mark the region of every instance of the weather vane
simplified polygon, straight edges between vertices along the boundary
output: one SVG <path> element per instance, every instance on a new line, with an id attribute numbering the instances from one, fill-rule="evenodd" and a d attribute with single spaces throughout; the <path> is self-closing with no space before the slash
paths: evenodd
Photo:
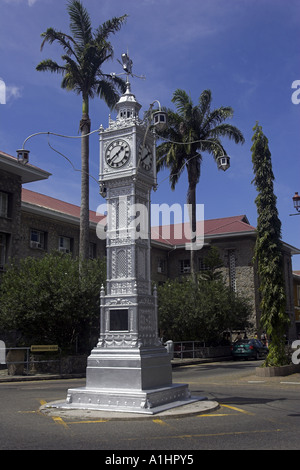
<path id="1" fill-rule="evenodd" d="M 124 73 L 127 77 L 127 81 L 128 81 L 129 75 L 136 78 L 145 79 L 145 76 L 140 76 L 133 74 L 132 69 L 133 65 L 133 61 L 130 58 L 127 51 L 127 53 L 123 53 L 121 57 L 122 61 L 122 63 L 119 59 L 118 62 L 121 64 L 124 71 L 124 72 L 118 74 L 114 73 L 110 73 L 113 78 L 116 76 L 124 75 Z"/>

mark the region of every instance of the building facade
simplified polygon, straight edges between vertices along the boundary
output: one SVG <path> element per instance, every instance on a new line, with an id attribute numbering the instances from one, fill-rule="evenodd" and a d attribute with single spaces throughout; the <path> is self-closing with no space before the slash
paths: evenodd
<path id="1" fill-rule="evenodd" d="M 300 271 L 294 271 L 293 274 L 293 286 L 294 290 L 293 295 L 294 293 L 294 299 L 295 317 L 297 329 L 298 339 L 300 338 Z"/>
<path id="2" fill-rule="evenodd" d="M 217 248 L 222 262 L 221 271 L 225 282 L 233 291 L 248 298 L 252 307 L 251 322 L 253 326 L 252 331 L 256 330 L 260 331 L 259 325 L 261 300 L 259 290 L 259 282 L 256 265 L 253 259 L 256 236 L 256 228 L 250 225 L 246 215 L 237 216 L 204 221 L 203 231 L 204 235 L 204 241 L 203 248 L 197 251 L 196 258 L 196 265 L 198 272 L 206 270 L 205 261 L 209 249 L 212 245 Z M 164 282 L 169 278 L 174 278 L 190 274 L 190 252 L 185 248 L 189 238 L 184 237 L 180 238 L 180 228 L 172 226 L 168 227 L 152 227 L 152 262 L 153 278 L 158 282 Z M 286 310 L 291 321 L 290 329 L 288 335 L 290 339 L 295 338 L 300 331 L 300 318 L 295 317 L 294 292 L 294 282 L 292 268 L 292 256 L 300 253 L 298 249 L 283 242 L 283 254 L 286 298 Z M 186 230 L 182 230 L 183 235 Z"/>
<path id="3" fill-rule="evenodd" d="M 50 253 L 56 250 L 65 253 L 70 253 L 75 257 L 79 255 L 79 226 L 80 207 L 23 188 L 22 193 L 20 243 L 20 256 L 23 258 L 28 256 L 37 257 L 41 257 L 46 253 Z M 90 211 L 89 256 L 91 259 L 96 258 L 101 258 L 105 256 L 105 244 L 96 234 L 97 224 L 102 220 L 104 216 L 98 216 L 94 211 Z M 101 225 L 103 231 L 105 225 Z"/>
<path id="4" fill-rule="evenodd" d="M 18 258 L 22 257 L 21 244 L 21 229 L 22 225 L 21 218 L 21 202 L 22 184 L 47 179 L 51 174 L 34 166 L 29 164 L 25 164 L 18 159 L 0 151 L 0 271 L 3 270 L 5 265 L 10 258 Z"/>

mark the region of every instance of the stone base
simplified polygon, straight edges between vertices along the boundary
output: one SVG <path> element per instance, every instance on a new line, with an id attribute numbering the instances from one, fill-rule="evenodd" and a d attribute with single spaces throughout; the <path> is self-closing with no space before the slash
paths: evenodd
<path id="1" fill-rule="evenodd" d="M 172 385 L 172 367 L 170 357 L 165 347 L 159 345 L 158 347 L 138 348 L 94 348 L 87 360 L 86 379 L 86 388 L 91 389 L 117 391 L 118 389 L 133 390 L 147 390 L 160 389 Z"/>
<path id="2" fill-rule="evenodd" d="M 187 384 L 172 384 L 171 386 L 150 390 L 131 390 L 126 389 L 112 390 L 90 389 L 86 387 L 69 389 L 66 402 L 58 403 L 54 406 L 61 409 L 102 410 L 100 411 L 112 411 L 147 414 L 155 414 L 165 410 L 196 402 L 207 398 L 203 397 L 191 397 Z"/>
<path id="3" fill-rule="evenodd" d="M 87 365 L 86 386 L 81 388 L 68 389 L 66 402 L 56 406 L 62 409 L 71 409 L 113 411 L 135 413 L 154 414 L 172 408 L 197 401 L 202 398 L 191 398 L 187 384 L 172 384 L 172 369 L 170 357 L 165 347 L 159 346 L 136 348 L 105 348 L 95 347 L 89 356 Z"/>
<path id="4" fill-rule="evenodd" d="M 289 365 L 281 366 L 274 367 L 276 366 L 264 367 L 257 367 L 256 370 L 256 375 L 260 377 L 274 377 L 285 376 L 300 372 L 300 365 L 292 364 Z"/>

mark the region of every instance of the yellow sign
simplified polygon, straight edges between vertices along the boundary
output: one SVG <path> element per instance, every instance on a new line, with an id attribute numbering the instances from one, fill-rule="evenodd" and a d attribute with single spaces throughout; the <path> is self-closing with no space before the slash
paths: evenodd
<path id="1" fill-rule="evenodd" d="M 58 345 L 31 345 L 31 352 L 41 352 L 52 351 L 50 352 L 58 351 Z"/>

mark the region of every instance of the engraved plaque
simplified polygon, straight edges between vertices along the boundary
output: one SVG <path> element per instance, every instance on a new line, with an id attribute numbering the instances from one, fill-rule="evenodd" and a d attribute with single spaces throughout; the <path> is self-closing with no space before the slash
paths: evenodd
<path id="1" fill-rule="evenodd" d="M 129 327 L 128 326 L 128 309 L 113 309 L 115 310 L 110 310 L 110 331 L 128 331 Z"/>

